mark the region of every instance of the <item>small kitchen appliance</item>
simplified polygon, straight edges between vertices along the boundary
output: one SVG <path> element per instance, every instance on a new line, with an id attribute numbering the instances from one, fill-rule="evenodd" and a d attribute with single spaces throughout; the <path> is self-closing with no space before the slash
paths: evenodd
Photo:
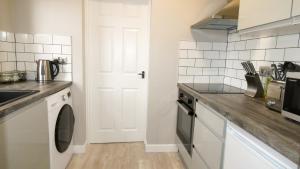
<path id="1" fill-rule="evenodd" d="M 286 85 L 284 91 L 284 95 L 282 111 L 282 115 L 286 117 L 294 120 L 300 122 L 300 72 L 287 72 L 286 79 Z"/>
<path id="2" fill-rule="evenodd" d="M 41 59 L 36 62 L 37 64 L 37 73 L 36 80 L 40 82 L 42 82 L 53 81 L 56 76 L 58 75 L 59 71 L 59 64 L 58 60 L 52 60 L 54 61 L 46 60 L 41 60 Z"/>
<path id="3" fill-rule="evenodd" d="M 281 112 L 282 106 L 283 95 L 283 91 L 285 84 L 285 82 L 284 81 L 280 81 L 272 80 L 269 84 L 267 90 L 266 101 L 266 105 L 269 109 L 277 111 L 277 112 Z"/>

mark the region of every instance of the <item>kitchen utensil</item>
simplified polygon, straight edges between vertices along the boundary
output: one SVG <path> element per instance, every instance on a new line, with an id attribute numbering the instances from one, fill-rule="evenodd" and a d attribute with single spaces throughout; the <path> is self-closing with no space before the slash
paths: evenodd
<path id="1" fill-rule="evenodd" d="M 256 71 L 252 62 L 248 61 L 247 60 L 247 64 L 250 69 L 252 74 L 256 74 Z"/>
<path id="2" fill-rule="evenodd" d="M 272 69 L 273 67 L 274 75 L 274 80 L 282 80 L 282 78 L 281 74 L 278 69 L 276 65 L 277 64 L 271 64 Z"/>
<path id="3" fill-rule="evenodd" d="M 272 80 L 267 87 L 266 104 L 266 106 L 270 109 L 274 110 L 278 112 L 281 112 L 283 95 L 283 90 L 285 83 L 286 82 L 280 81 Z"/>
<path id="4" fill-rule="evenodd" d="M 259 76 L 255 69 L 253 64 L 249 61 L 245 62 L 242 62 L 242 66 L 243 66 L 247 73 L 245 76 L 247 83 L 247 89 L 245 93 L 245 95 L 252 97 L 263 97 L 264 95 L 264 90 Z"/>
<path id="5" fill-rule="evenodd" d="M 251 72 L 247 69 L 249 68 L 247 67 L 245 62 L 243 62 L 241 63 L 243 67 L 247 74 Z"/>
<path id="6" fill-rule="evenodd" d="M 26 72 L 24 71 L 10 71 L 8 72 L 1 72 L 0 75 L 0 83 L 8 83 L 22 81 L 26 80 Z"/>
<path id="7" fill-rule="evenodd" d="M 35 63 L 37 63 L 37 76 L 36 80 L 40 82 L 52 81 L 57 76 L 59 72 L 59 68 L 58 61 L 56 60 L 52 61 L 48 60 L 39 60 Z"/>

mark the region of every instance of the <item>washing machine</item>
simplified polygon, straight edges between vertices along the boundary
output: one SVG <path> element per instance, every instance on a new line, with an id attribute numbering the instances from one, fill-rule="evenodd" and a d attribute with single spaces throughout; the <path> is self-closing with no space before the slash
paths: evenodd
<path id="1" fill-rule="evenodd" d="M 75 119 L 72 107 L 72 100 L 70 87 L 63 90 L 46 98 L 47 103 L 48 107 L 48 113 L 49 135 L 50 161 L 50 169 L 65 169 L 71 159 L 73 152 L 72 138 L 73 138 L 74 127 Z"/>

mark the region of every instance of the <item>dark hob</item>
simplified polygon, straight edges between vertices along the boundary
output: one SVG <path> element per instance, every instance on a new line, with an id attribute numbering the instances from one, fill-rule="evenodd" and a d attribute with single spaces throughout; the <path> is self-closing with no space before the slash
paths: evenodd
<path id="1" fill-rule="evenodd" d="M 245 92 L 242 89 L 227 85 L 223 84 L 209 84 L 191 83 L 184 83 L 184 85 L 185 85 L 200 93 L 218 94 L 242 94 Z"/>

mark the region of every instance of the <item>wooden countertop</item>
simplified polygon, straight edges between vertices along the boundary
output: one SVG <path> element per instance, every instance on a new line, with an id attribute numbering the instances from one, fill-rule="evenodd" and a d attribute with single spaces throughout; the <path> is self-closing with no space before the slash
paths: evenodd
<path id="1" fill-rule="evenodd" d="M 257 138 L 277 151 L 289 159 L 297 164 L 300 164 L 300 123 L 289 120 L 283 117 L 280 113 L 272 111 L 265 107 L 263 99 L 259 99 L 251 98 L 242 94 L 201 94 L 194 90 L 183 84 L 178 84 L 179 88 L 187 92 L 200 100 L 200 101 L 209 106 L 222 115 L 227 119 L 240 127 Z"/>
<path id="2" fill-rule="evenodd" d="M 38 90 L 40 91 L 36 93 L 17 100 L 2 106 L 0 106 L 0 120 L 2 120 L 8 115 L 16 111 L 17 110 L 22 108 L 34 102 L 53 94 L 58 92 L 72 85 L 72 82 L 58 81 L 51 82 L 45 83 L 39 83 L 35 81 L 24 81 L 26 82 L 22 82 L 10 84 L 0 84 L 0 90 Z"/>

